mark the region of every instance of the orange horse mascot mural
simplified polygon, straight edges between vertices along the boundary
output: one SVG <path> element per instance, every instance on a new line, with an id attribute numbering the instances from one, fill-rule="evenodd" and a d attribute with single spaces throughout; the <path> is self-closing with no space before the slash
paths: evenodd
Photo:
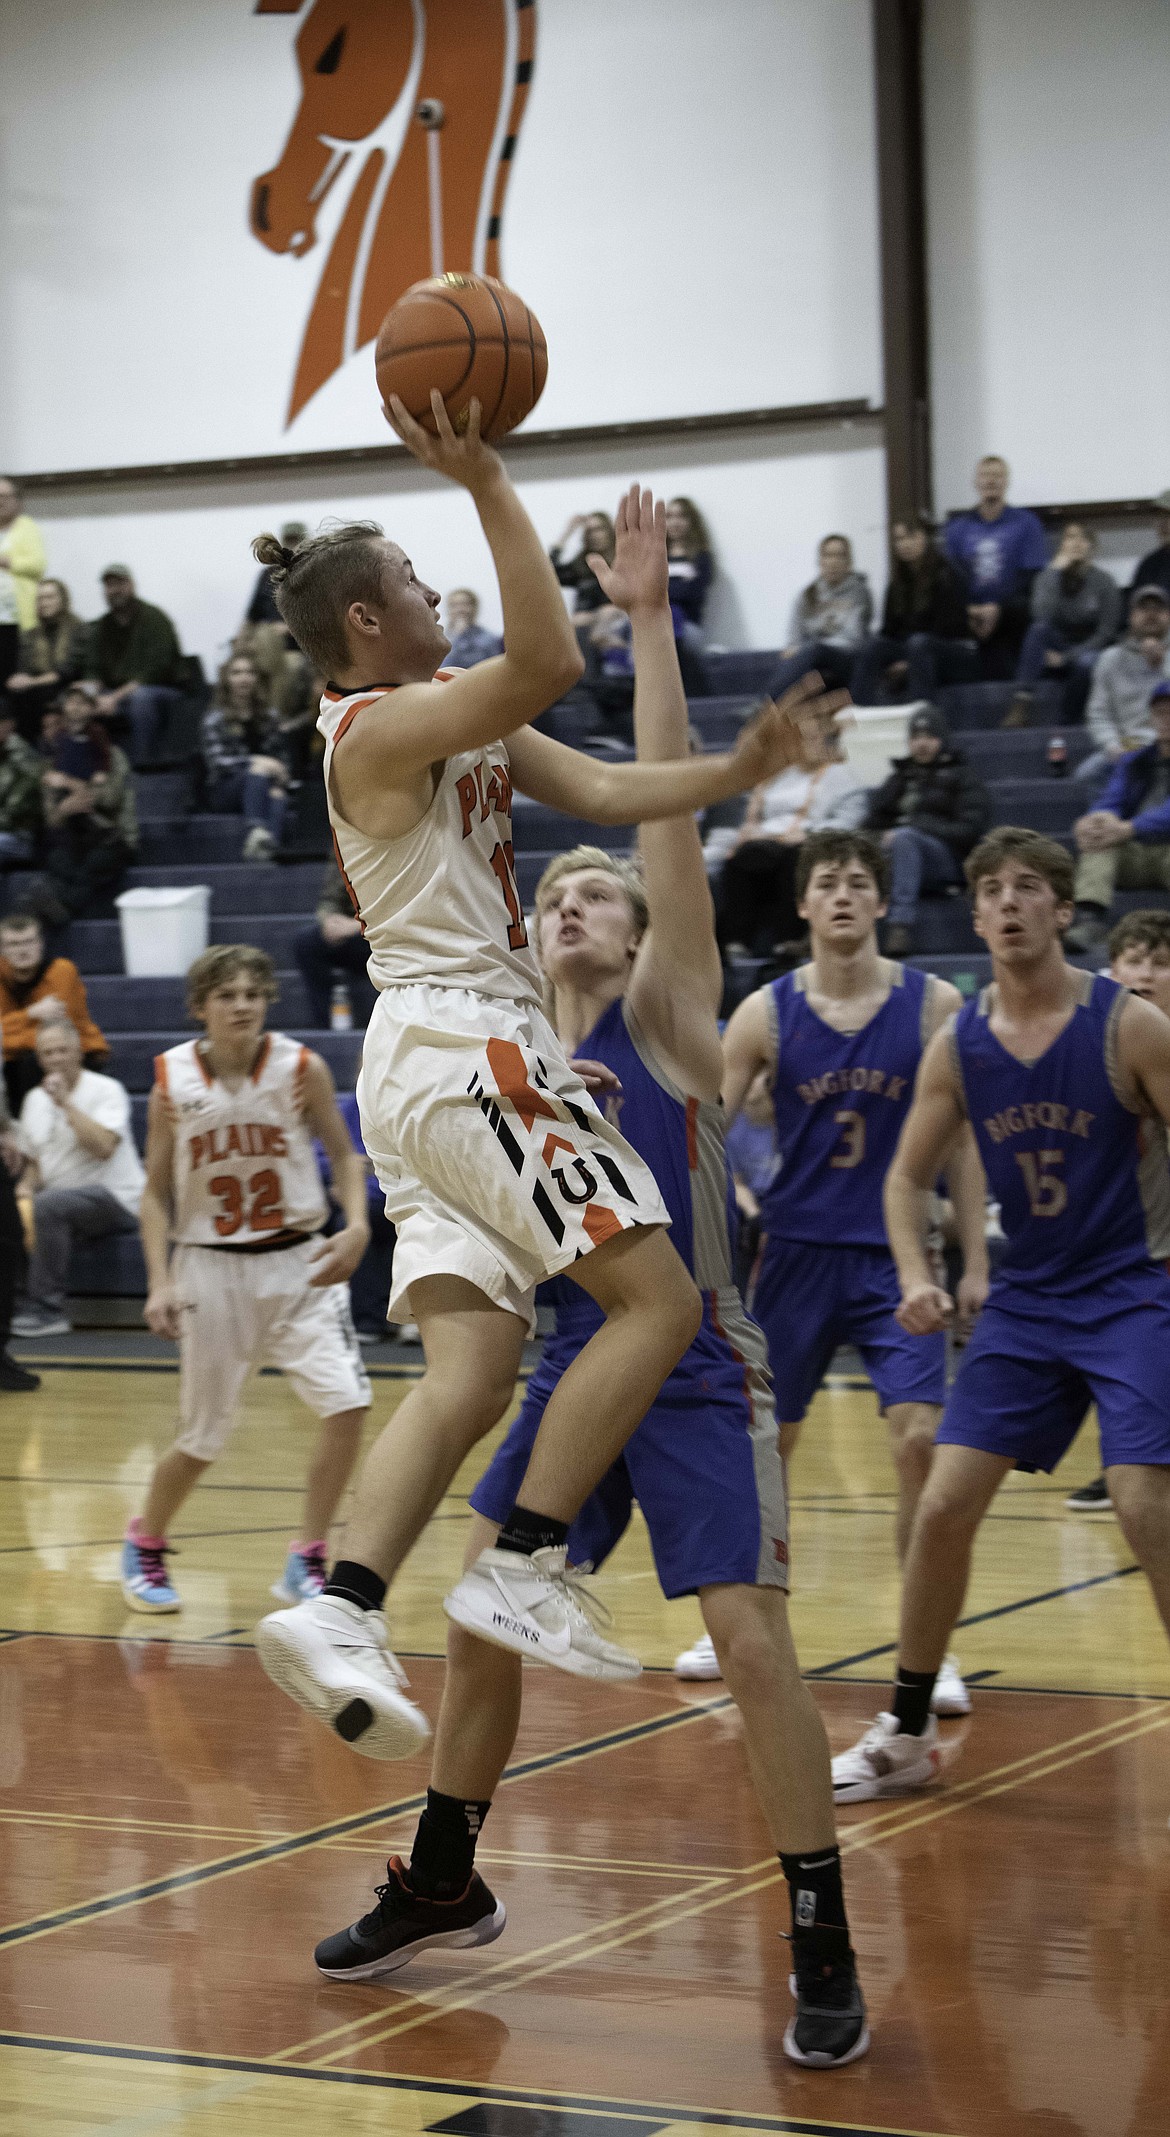
<path id="1" fill-rule="evenodd" d="M 295 38 L 302 96 L 279 162 L 253 182 L 249 222 L 256 238 L 274 252 L 302 256 L 316 244 L 316 218 L 325 199 L 344 174 L 350 190 L 311 305 L 297 363 L 285 428 L 352 354 L 374 338 L 389 306 L 416 280 L 450 269 L 499 275 L 500 232 L 505 193 L 533 69 L 537 0 L 314 0 Z M 299 14 L 304 0 L 256 0 L 256 14 Z"/>

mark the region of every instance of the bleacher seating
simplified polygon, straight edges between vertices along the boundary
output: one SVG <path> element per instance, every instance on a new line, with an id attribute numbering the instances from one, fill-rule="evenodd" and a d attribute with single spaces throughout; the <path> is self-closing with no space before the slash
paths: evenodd
<path id="1" fill-rule="evenodd" d="M 211 887 L 211 941 L 247 940 L 268 951 L 277 964 L 281 990 L 276 1020 L 324 1054 L 341 1088 L 353 1088 L 360 1060 L 361 1034 L 308 1029 L 305 994 L 293 957 L 293 938 L 311 921 L 328 856 L 323 843 L 319 857 L 256 865 L 242 863 L 243 824 L 240 816 L 199 813 L 193 776 L 172 764 L 137 776 L 141 841 L 139 863 L 127 876 L 127 887 L 205 882 Z M 1061 695 L 1058 685 L 1041 684 L 1029 729 L 1001 731 L 999 725 L 1011 696 L 1010 684 L 956 686 L 937 693 L 957 740 L 992 791 L 995 822 L 1025 822 L 1070 842 L 1071 824 L 1086 805 L 1086 790 L 1071 778 L 1053 778 L 1047 761 L 1050 738 L 1062 734 L 1070 773 L 1090 748 L 1083 727 L 1060 729 Z M 131 1091 L 135 1135 L 142 1144 L 155 1055 L 190 1034 L 180 979 L 137 979 L 123 973 L 119 927 L 112 904 L 73 926 L 60 945 L 85 974 L 93 1013 L 111 1041 L 111 1069 Z M 516 796 L 514 821 L 517 873 L 522 898 L 530 903 L 540 874 L 553 855 L 580 841 L 627 852 L 635 836 L 629 827 L 600 827 Z M 781 656 L 769 650 L 710 654 L 707 662 L 717 694 L 691 700 L 690 714 L 708 749 L 728 746 Z M 962 894 L 926 898 L 921 905 L 915 962 L 955 981 L 967 993 L 984 982 L 989 970 Z M 142 1296 L 144 1275 L 138 1241 L 131 1235 L 77 1251 L 72 1288 L 82 1296 Z M 572 692 L 541 723 L 571 745 L 622 756 L 622 747 L 607 740 L 592 704 Z M 756 983 L 760 967 L 748 961 L 733 976 L 736 999 Z M 18 903 L 31 878 L 27 871 L 8 876 L 6 904 Z M 1144 892 L 1119 898 L 1120 909 L 1167 899 Z"/>

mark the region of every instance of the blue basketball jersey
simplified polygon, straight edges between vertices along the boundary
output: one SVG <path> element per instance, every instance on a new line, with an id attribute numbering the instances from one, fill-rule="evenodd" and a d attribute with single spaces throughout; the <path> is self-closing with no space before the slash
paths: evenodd
<path id="1" fill-rule="evenodd" d="M 884 1004 L 863 1028 L 853 1035 L 838 1033 L 813 1011 L 806 996 L 812 968 L 807 966 L 776 980 L 768 990 L 776 1066 L 773 1090 L 779 1164 L 774 1181 L 761 1199 L 761 1225 L 770 1237 L 842 1246 L 887 1245 L 882 1204 L 883 1184 L 908 1110 L 922 1053 L 932 981 L 916 969 L 893 963 L 890 991 Z"/>
<path id="2" fill-rule="evenodd" d="M 722 1107 L 681 1093 L 655 1059 L 626 1002 L 619 998 L 607 1009 L 576 1052 L 603 1063 L 616 1073 L 623 1089 L 605 1104 L 620 1132 L 650 1167 L 670 1214 L 672 1242 L 707 1301 L 733 1289 L 734 1194 L 724 1149 Z M 556 1342 L 580 1346 L 602 1322 L 601 1310 L 578 1285 L 560 1277 L 542 1289 L 542 1299 L 551 1296 L 557 1307 Z"/>
<path id="3" fill-rule="evenodd" d="M 1080 1001 L 1066 1027 L 1040 1058 L 1026 1065 L 1008 1051 L 990 1029 L 990 988 L 964 1006 L 953 1026 L 953 1057 L 992 1194 L 998 1199 L 1007 1245 L 991 1289 L 1005 1304 L 1022 1291 L 1083 1292 L 1131 1269 L 1149 1267 L 1156 1241 L 1164 1240 L 1170 1191 L 1164 1141 L 1119 1094 L 1115 1034 L 1127 991 L 1103 975 L 1084 974 Z"/>

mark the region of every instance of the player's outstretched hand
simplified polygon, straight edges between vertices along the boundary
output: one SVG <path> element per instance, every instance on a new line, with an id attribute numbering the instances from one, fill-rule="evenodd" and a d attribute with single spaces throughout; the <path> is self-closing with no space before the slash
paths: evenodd
<path id="1" fill-rule="evenodd" d="M 311 1259 L 309 1283 L 312 1288 L 326 1288 L 348 1281 L 362 1259 L 369 1241 L 368 1227 L 352 1225 L 320 1241 Z"/>
<path id="2" fill-rule="evenodd" d="M 605 1064 L 583 1057 L 574 1057 L 569 1064 L 590 1094 L 596 1099 L 612 1094 L 621 1094 L 622 1088 L 620 1080 L 614 1071 Z"/>
<path id="3" fill-rule="evenodd" d="M 180 1335 L 180 1322 L 181 1304 L 173 1284 L 165 1283 L 150 1291 L 145 1301 L 144 1317 L 151 1332 L 165 1339 L 177 1341 Z"/>
<path id="4" fill-rule="evenodd" d="M 936 1284 L 924 1283 L 905 1291 L 896 1313 L 896 1319 L 905 1330 L 913 1335 L 928 1335 L 943 1332 L 950 1322 L 954 1309 L 949 1292 Z"/>
<path id="5" fill-rule="evenodd" d="M 742 772 L 742 788 L 768 781 L 795 764 L 813 765 L 829 761 L 833 752 L 833 721 L 851 701 L 847 690 L 826 690 L 820 676 L 813 671 L 798 680 L 778 701 L 766 701 L 738 733 L 733 754 Z"/>
<path id="6" fill-rule="evenodd" d="M 621 500 L 615 520 L 615 552 L 612 562 L 593 552 L 586 559 L 610 602 L 631 615 L 638 611 L 666 610 L 669 606 L 667 550 L 664 501 L 655 501 L 653 493 L 634 484 Z"/>
<path id="7" fill-rule="evenodd" d="M 470 401 L 467 424 L 462 434 L 456 434 L 441 395 L 436 388 L 431 390 L 430 401 L 439 436 L 433 436 L 412 417 L 399 397 L 393 394 L 383 406 L 386 419 L 413 456 L 423 464 L 473 492 L 488 481 L 503 474 L 503 465 L 498 455 L 480 436 L 481 404 L 475 397 Z"/>

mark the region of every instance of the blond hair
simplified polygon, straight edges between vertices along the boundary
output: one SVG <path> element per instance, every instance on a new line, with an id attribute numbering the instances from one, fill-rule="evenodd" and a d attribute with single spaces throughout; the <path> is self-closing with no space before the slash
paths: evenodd
<path id="1" fill-rule="evenodd" d="M 279 992 L 275 964 L 271 957 L 260 949 L 244 944 L 214 945 L 195 959 L 186 976 L 188 1010 L 198 1017 L 209 994 L 230 983 L 242 974 L 254 979 L 269 1001 L 275 1000 Z"/>
<path id="2" fill-rule="evenodd" d="M 383 599 L 386 550 L 382 526 L 369 521 L 333 526 L 291 549 L 269 531 L 256 537 L 251 546 L 257 562 L 268 569 L 275 604 L 300 649 L 315 669 L 328 678 L 347 670 L 351 658 L 344 617 L 354 601 L 376 604 Z"/>
<path id="3" fill-rule="evenodd" d="M 596 847 L 582 844 L 558 855 L 546 867 L 537 883 L 534 903 L 539 921 L 557 885 L 565 876 L 589 869 L 596 869 L 616 878 L 624 888 L 639 935 L 644 934 L 650 923 L 650 913 L 644 882 L 636 862 L 624 856 Z"/>

